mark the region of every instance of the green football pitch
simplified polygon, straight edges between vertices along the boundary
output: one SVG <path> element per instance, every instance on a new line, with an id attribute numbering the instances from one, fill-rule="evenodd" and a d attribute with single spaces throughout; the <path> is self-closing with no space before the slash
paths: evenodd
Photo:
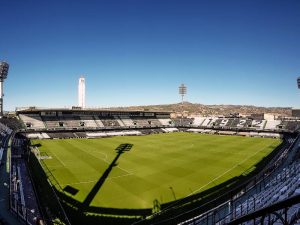
<path id="1" fill-rule="evenodd" d="M 144 136 L 124 136 L 108 138 L 92 139 L 34 140 L 32 144 L 38 144 L 41 155 L 47 154 L 49 158 L 43 160 L 59 184 L 53 184 L 64 189 L 66 194 L 82 203 L 87 203 L 91 206 L 102 207 L 135 209 L 152 208 L 154 199 L 164 203 L 179 199 L 210 188 L 235 176 L 243 174 L 280 144 L 281 140 L 275 139 L 209 135 L 186 133 L 171 133 L 167 134 L 156 134 Z M 133 145 L 131 149 L 120 154 L 116 150 L 120 145 L 125 143 Z"/>

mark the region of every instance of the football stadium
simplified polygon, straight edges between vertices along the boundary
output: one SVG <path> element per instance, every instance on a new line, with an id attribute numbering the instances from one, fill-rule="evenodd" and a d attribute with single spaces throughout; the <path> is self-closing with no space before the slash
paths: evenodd
<path id="1" fill-rule="evenodd" d="M 281 222 L 285 220 L 292 224 L 298 221 L 299 183 L 299 151 L 298 130 L 300 122 L 297 116 L 289 117 L 277 117 L 266 114 L 256 114 L 245 116 L 235 114 L 219 116 L 174 116 L 171 112 L 161 111 L 141 111 L 90 109 L 85 107 L 85 88 L 83 76 L 79 79 L 78 106 L 69 109 L 63 108 L 44 108 L 30 107 L 17 109 L 15 116 L 1 117 L 1 127 L 3 148 L 2 155 L 7 157 L 7 165 L 10 176 L 9 209 L 22 221 L 28 224 L 216 224 L 237 224 L 249 221 Z M 184 95 L 181 85 L 178 92 Z M 294 110 L 292 114 L 297 114 L 299 110 Z"/>
<path id="2" fill-rule="evenodd" d="M 300 119 L 299 99 L 300 80 L 299 74 L 300 43 L 300 1 L 248 1 L 158 0 L 18 1 L 4 1 L 0 5 L 1 34 L 0 39 L 0 225 L 211 225 L 300 225 Z"/>

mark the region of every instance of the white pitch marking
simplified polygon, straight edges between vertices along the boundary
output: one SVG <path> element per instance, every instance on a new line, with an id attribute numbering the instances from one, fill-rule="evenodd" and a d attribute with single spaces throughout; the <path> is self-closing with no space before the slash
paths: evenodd
<path id="1" fill-rule="evenodd" d="M 124 169 L 119 166 L 116 167 L 118 168 L 129 174 L 132 172 L 127 171 L 129 170 Z"/>
<path id="2" fill-rule="evenodd" d="M 61 184 L 62 186 L 65 185 L 69 185 L 82 184 L 91 183 L 99 181 L 97 180 L 90 180 L 92 181 L 87 181 L 77 182 L 71 183 Z"/>
<path id="3" fill-rule="evenodd" d="M 93 156 L 94 157 L 99 159 L 102 160 L 108 164 L 112 163 L 108 161 L 107 162 L 107 158 L 108 158 L 106 154 L 102 153 L 100 153 L 106 156 L 106 159 L 100 158 L 96 156 L 95 156 L 89 152 L 82 149 L 81 150 Z M 129 174 L 131 173 L 127 170 L 125 169 L 124 169 L 119 166 L 116 167 L 118 168 Z"/>
<path id="4" fill-rule="evenodd" d="M 194 191 L 190 194 L 187 196 L 190 196 L 196 193 L 202 189 L 203 188 L 214 182 L 216 180 L 223 176 L 227 173 L 229 172 L 243 163 L 258 153 L 262 151 L 266 148 L 270 146 L 271 145 L 268 145 L 254 153 L 255 154 L 251 155 L 247 158 L 241 162 L 237 164 L 220 175 L 209 182 L 198 189 Z M 272 143 L 273 144 L 275 141 L 272 142 Z"/>
<path id="5" fill-rule="evenodd" d="M 69 185 L 82 184 L 93 183 L 99 181 L 97 180 L 92 180 L 90 181 L 75 182 L 73 183 L 61 184 L 62 186 L 65 185 Z M 131 173 L 129 174 L 122 175 L 118 176 L 112 177 L 107 178 L 107 180 L 119 178 L 132 175 L 135 173 Z"/>
<path id="6" fill-rule="evenodd" d="M 59 161 L 62 165 L 66 167 L 65 163 L 61 160 L 60 159 L 53 151 L 52 153 Z"/>
<path id="7" fill-rule="evenodd" d="M 128 176 L 132 175 L 135 173 L 130 173 L 128 174 L 122 175 L 108 178 L 108 181 L 110 179 L 114 179 Z"/>
<path id="8" fill-rule="evenodd" d="M 61 168 L 65 168 L 65 167 L 61 165 L 57 165 L 55 166 L 46 166 L 50 169 Z"/>
<path id="9" fill-rule="evenodd" d="M 89 151 L 95 152 L 101 154 L 106 158 L 103 159 L 102 157 L 103 160 L 107 160 L 108 157 L 106 153 L 99 152 L 98 150 L 91 150 Z"/>
<path id="10" fill-rule="evenodd" d="M 89 152 L 82 149 L 80 149 L 80 150 L 85 152 L 92 156 L 105 162 L 108 164 L 109 164 L 111 163 L 107 161 L 107 155 L 103 153 L 100 154 L 103 154 L 106 158 L 105 159 L 101 158 L 98 157 L 94 155 Z"/>
<path id="11" fill-rule="evenodd" d="M 216 180 L 232 170 L 236 167 L 238 166 L 249 159 L 250 158 L 255 155 L 259 152 L 263 151 L 266 148 L 270 146 L 269 144 L 268 146 L 266 146 L 260 150 L 256 152 L 252 155 L 247 158 L 241 162 L 237 164 L 228 170 L 226 171 L 222 174 L 212 180 L 198 189 L 194 191 L 185 197 L 188 197 L 198 192 L 205 187 L 212 183 Z M 171 205 L 164 209 L 165 210 L 166 210 L 174 206 L 175 205 Z M 271 143 L 273 144 L 275 141 L 275 140 Z"/>

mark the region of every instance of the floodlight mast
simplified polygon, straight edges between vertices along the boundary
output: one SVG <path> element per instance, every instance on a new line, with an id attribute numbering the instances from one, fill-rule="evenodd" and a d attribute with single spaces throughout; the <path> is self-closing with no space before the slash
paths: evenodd
<path id="1" fill-rule="evenodd" d="M 182 99 L 180 100 L 182 100 L 181 104 L 182 110 L 181 115 L 182 113 L 182 119 L 183 117 L 183 112 L 184 98 L 185 94 L 186 96 L 187 91 L 187 87 L 183 84 L 182 83 L 179 87 L 179 94 L 181 95 Z"/>
<path id="2" fill-rule="evenodd" d="M 9 64 L 5 62 L 0 62 L 0 118 L 3 117 L 3 95 L 4 97 L 3 90 L 3 85 L 4 81 L 7 77 L 8 72 L 9 68 Z"/>

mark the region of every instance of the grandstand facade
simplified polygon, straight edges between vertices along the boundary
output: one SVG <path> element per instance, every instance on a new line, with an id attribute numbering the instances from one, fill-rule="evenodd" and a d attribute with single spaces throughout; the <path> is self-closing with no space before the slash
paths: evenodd
<path id="1" fill-rule="evenodd" d="M 121 111 L 99 110 L 66 109 L 48 109 L 44 110 L 36 109 L 23 110 L 17 111 L 17 114 L 24 124 L 26 129 L 38 130 L 51 129 L 57 130 L 60 129 L 81 129 L 79 128 L 88 129 L 116 128 L 127 127 L 129 128 L 134 127 L 153 127 L 170 125 L 170 113 L 168 112 Z"/>
<path id="2" fill-rule="evenodd" d="M 269 137 L 280 138 L 281 133 L 288 132 L 295 132 L 300 126 L 300 119 L 296 118 L 274 117 L 267 115 L 264 119 L 264 115 L 252 115 L 247 117 L 243 117 L 238 115 L 230 116 L 210 116 L 202 117 L 200 116 L 180 118 L 171 118 L 170 112 L 144 111 L 131 111 L 91 110 L 84 110 L 79 108 L 71 109 L 44 109 L 30 108 L 28 109 L 21 109 L 16 112 L 24 131 L 33 133 L 36 131 L 45 131 L 49 132 L 60 131 L 96 131 L 123 130 L 134 129 L 138 130 L 143 129 L 159 128 L 163 132 L 178 131 L 178 128 L 186 128 L 188 132 L 204 133 L 235 134 L 246 136 Z M 43 138 L 43 135 L 38 135 L 39 138 Z"/>

